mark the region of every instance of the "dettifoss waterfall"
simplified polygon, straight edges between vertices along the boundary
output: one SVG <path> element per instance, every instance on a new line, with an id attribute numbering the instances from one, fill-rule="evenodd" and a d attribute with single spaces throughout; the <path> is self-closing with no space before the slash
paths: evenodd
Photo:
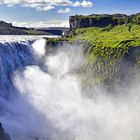
<path id="1" fill-rule="evenodd" d="M 107 94 L 105 90 L 100 88 L 94 89 L 95 90 L 90 89 L 87 91 L 82 91 L 80 79 L 73 71 L 82 65 L 85 61 L 82 49 L 77 46 L 62 46 L 54 53 L 46 54 L 46 39 L 40 39 L 35 41 L 1 42 L 0 45 L 0 121 L 5 129 L 10 135 L 12 140 L 140 140 L 140 96 L 138 93 L 140 90 L 138 83 L 134 83 L 133 88 L 126 87 L 124 91 L 128 96 L 122 93 L 115 97 Z M 86 96 L 86 92 L 95 93 L 95 95 L 90 98 Z"/>

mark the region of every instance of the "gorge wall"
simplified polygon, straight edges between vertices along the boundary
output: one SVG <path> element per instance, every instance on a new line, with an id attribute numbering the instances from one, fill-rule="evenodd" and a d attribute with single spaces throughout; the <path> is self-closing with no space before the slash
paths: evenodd
<path id="1" fill-rule="evenodd" d="M 123 14 L 116 14 L 112 15 L 102 14 L 94 14 L 86 16 L 82 15 L 80 15 L 70 16 L 69 20 L 70 24 L 70 29 L 80 28 L 89 27 L 94 27 L 92 26 L 99 27 L 104 27 L 109 25 L 110 24 L 114 26 L 117 25 L 127 24 L 126 25 L 129 23 L 134 23 L 139 25 L 140 23 L 140 13 L 136 13 L 138 14 L 130 15 L 130 16 Z"/>

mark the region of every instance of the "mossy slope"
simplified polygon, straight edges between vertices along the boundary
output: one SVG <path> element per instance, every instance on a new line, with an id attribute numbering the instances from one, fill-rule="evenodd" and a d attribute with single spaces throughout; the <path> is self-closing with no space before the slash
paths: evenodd
<path id="1" fill-rule="evenodd" d="M 103 28 L 97 27 L 80 28 L 72 31 L 71 35 L 70 35 L 66 38 L 70 41 L 75 42 L 79 41 L 83 42 L 88 45 L 88 49 L 86 53 L 87 62 L 86 66 L 83 67 L 83 69 L 89 69 L 91 70 L 94 77 L 90 76 L 85 79 L 85 82 L 93 81 L 93 80 L 88 80 L 94 78 L 94 83 L 103 83 L 111 85 L 118 83 L 124 79 L 126 80 L 131 79 L 133 74 L 137 71 L 139 65 L 140 55 L 140 26 L 133 24 L 135 25 L 131 25 L 131 29 L 129 32 L 129 25 L 120 25 L 113 27 L 108 26 Z"/>

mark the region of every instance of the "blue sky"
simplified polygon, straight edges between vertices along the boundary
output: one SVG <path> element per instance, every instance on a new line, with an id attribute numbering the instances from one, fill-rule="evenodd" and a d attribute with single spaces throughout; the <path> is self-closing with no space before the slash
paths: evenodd
<path id="1" fill-rule="evenodd" d="M 32 27 L 30 26 L 37 27 L 60 26 L 68 26 L 68 19 L 70 15 L 81 14 L 105 13 L 109 14 L 118 13 L 132 14 L 135 13 L 140 12 L 140 0 L 89 0 L 0 0 L 0 20 L 4 20 L 10 22 L 11 22 L 15 25 L 19 26 L 23 26 Z"/>

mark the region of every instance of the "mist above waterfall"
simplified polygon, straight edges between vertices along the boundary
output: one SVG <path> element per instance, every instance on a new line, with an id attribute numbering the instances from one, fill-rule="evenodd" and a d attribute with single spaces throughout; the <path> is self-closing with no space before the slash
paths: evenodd
<path id="1" fill-rule="evenodd" d="M 131 87 L 124 87 L 124 89 L 118 89 L 118 95 L 114 95 L 108 94 L 106 90 L 103 87 L 85 90 L 82 89 L 81 80 L 78 71 L 84 64 L 86 60 L 82 48 L 77 45 L 65 45 L 58 48 L 56 52 L 45 56 L 45 40 L 38 40 L 32 45 L 27 43 L 18 45 L 12 44 L 14 45 L 9 44 L 4 48 L 2 43 L 0 49 L 7 49 L 12 53 L 5 53 L 0 57 L 1 63 L 1 75 L 7 78 L 1 78 L 1 82 L 6 84 L 2 85 L 5 86 L 9 83 L 10 91 L 6 89 L 1 90 L 0 101 L 0 120 L 3 124 L 7 132 L 11 135 L 14 140 L 31 140 L 37 138 L 41 140 L 114 140 L 139 140 L 140 136 L 139 131 L 140 127 L 139 123 L 140 119 L 140 105 L 139 101 L 140 97 L 139 92 L 140 91 L 139 84 L 139 79 L 133 83 Z M 8 71 L 10 73 L 10 77 L 6 77 Z M 89 98 L 88 94 L 92 94 L 92 98 Z M 11 51 L 15 52 L 14 56 Z M 7 66 L 10 71 L 7 70 Z M 5 97 L 4 95 L 8 93 Z"/>

